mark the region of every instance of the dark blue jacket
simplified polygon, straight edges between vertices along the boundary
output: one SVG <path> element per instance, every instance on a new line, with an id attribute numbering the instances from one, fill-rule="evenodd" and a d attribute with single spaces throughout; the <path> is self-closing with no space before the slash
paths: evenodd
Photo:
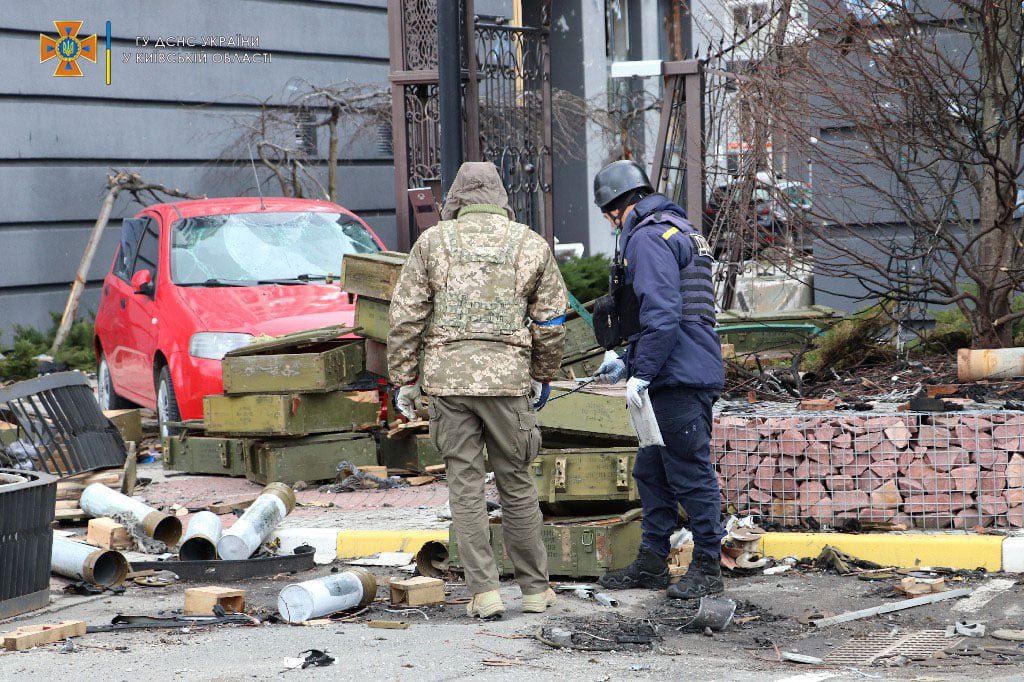
<path id="1" fill-rule="evenodd" d="M 650 381 L 652 389 L 669 386 L 681 386 L 722 390 L 725 375 L 719 338 L 711 323 L 681 320 L 683 303 L 678 272 L 693 259 L 693 241 L 679 233 L 666 240 L 663 235 L 671 225 L 654 222 L 634 230 L 638 222 L 651 213 L 668 210 L 685 217 L 685 210 L 658 193 L 639 201 L 626 220 L 620 239 L 620 250 L 625 244 L 626 282 L 632 285 L 640 304 L 640 333 L 631 338 L 624 357 L 629 375 Z"/>

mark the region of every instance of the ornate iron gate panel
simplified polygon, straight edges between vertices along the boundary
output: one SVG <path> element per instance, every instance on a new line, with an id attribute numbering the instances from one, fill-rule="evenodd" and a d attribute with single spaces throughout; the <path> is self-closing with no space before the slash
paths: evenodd
<path id="1" fill-rule="evenodd" d="M 549 2 L 543 2 L 542 26 L 537 28 L 492 24 L 476 24 L 477 86 L 479 90 L 479 138 L 482 158 L 493 162 L 500 170 L 518 220 L 531 226 L 551 241 L 553 237 L 551 110 L 549 31 Z"/>
<path id="2" fill-rule="evenodd" d="M 473 0 L 464 0 L 463 20 L 467 45 L 474 45 L 475 59 L 463 48 L 464 149 L 467 160 L 489 159 L 500 169 L 518 218 L 552 241 L 553 209 L 551 198 L 551 98 L 549 48 L 550 0 L 542 0 L 540 28 L 474 23 Z M 392 98 L 392 125 L 395 159 L 396 217 L 399 250 L 408 250 L 415 238 L 406 192 L 409 188 L 429 186 L 440 199 L 440 147 L 436 0 L 388 0 Z"/>

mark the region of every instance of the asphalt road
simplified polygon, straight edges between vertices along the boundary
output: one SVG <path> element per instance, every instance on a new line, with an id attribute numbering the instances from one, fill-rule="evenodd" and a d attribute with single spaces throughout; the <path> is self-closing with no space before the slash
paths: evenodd
<path id="1" fill-rule="evenodd" d="M 266 624 L 262 626 L 95 634 L 80 638 L 75 653 L 59 653 L 60 645 L 43 646 L 24 653 L 0 653 L 0 680 L 31 680 L 157 682 L 165 680 L 341 679 L 348 680 L 459 680 L 478 676 L 498 680 L 618 680 L 622 679 L 753 680 L 800 682 L 878 679 L 1023 679 L 1024 667 L 1014 661 L 972 656 L 949 656 L 940 660 L 910 661 L 899 667 L 865 666 L 859 669 L 778 662 L 776 649 L 822 657 L 851 638 L 869 633 L 908 633 L 923 629 L 942 629 L 960 617 L 985 621 L 990 628 L 1018 626 L 1024 611 L 1021 588 L 1007 579 L 985 604 L 976 602 L 969 611 L 954 611 L 951 601 L 820 630 L 794 620 L 809 609 L 837 613 L 887 602 L 884 585 L 817 573 L 727 580 L 728 593 L 739 602 L 738 623 L 712 637 L 673 629 L 688 612 L 671 608 L 661 594 L 638 591 L 619 592 L 620 606 L 615 610 L 565 595 L 546 615 L 521 615 L 517 588 L 509 582 L 502 587 L 509 612 L 504 620 L 483 623 L 466 619 L 462 603 L 400 613 L 389 613 L 386 602 L 375 603 L 361 621 L 313 626 Z M 156 614 L 181 609 L 185 583 L 163 588 L 129 587 L 124 594 L 83 598 L 58 595 L 49 609 L 0 625 L 3 631 L 24 624 L 79 618 L 93 624 L 106 623 L 116 614 Z M 662 624 L 663 639 L 650 646 L 633 646 L 631 651 L 573 651 L 552 649 L 529 637 L 538 626 L 552 624 L 609 638 L 617 625 L 646 618 Z M 248 607 L 264 614 L 273 610 L 278 592 L 294 577 L 246 583 Z M 330 667 L 285 671 L 283 660 L 310 648 L 325 649 L 337 659 Z M 371 629 L 365 618 L 403 620 L 411 625 L 405 630 Z M 463 586 L 451 583 L 449 601 L 466 595 Z M 973 641 L 983 645 L 1011 645 L 987 638 Z M 992 583 L 990 578 L 972 583 L 975 587 Z M 388 569 L 379 570 L 382 583 Z"/>

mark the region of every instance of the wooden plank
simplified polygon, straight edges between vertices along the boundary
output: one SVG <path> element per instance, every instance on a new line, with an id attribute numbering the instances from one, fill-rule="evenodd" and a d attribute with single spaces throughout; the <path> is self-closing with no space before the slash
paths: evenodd
<path id="1" fill-rule="evenodd" d="M 132 548 L 134 543 L 126 527 L 110 518 L 95 518 L 89 520 L 87 531 L 87 542 L 100 548 L 116 550 Z"/>
<path id="2" fill-rule="evenodd" d="M 390 597 L 392 606 L 399 606 L 414 607 L 424 605 L 437 604 L 445 602 L 444 583 L 441 579 L 423 576 L 413 578 L 390 581 Z"/>
<path id="3" fill-rule="evenodd" d="M 9 651 L 23 651 L 40 645 L 54 643 L 71 637 L 84 636 L 86 632 L 86 621 L 66 620 L 55 624 L 27 625 L 3 634 L 3 647 Z"/>
<path id="4" fill-rule="evenodd" d="M 245 590 L 215 586 L 203 586 L 205 587 L 189 588 L 185 590 L 184 605 L 184 615 L 211 615 L 214 611 L 214 606 L 221 605 L 227 613 L 241 613 L 245 611 Z"/>
<path id="5" fill-rule="evenodd" d="M 374 254 L 346 254 L 342 261 L 341 288 L 348 293 L 387 301 L 391 300 L 398 277 L 407 258 L 407 254 L 387 251 Z"/>

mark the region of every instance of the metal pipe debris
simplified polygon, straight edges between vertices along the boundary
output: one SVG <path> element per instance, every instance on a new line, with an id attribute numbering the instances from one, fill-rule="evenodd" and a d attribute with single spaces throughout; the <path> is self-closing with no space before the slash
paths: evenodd
<path id="1" fill-rule="evenodd" d="M 107 550 L 54 535 L 51 559 L 51 571 L 63 576 L 89 582 L 104 587 L 121 584 L 126 578 L 130 567 L 126 558 L 119 551 Z"/>
<path id="2" fill-rule="evenodd" d="M 377 584 L 373 575 L 364 569 L 356 567 L 331 575 L 317 580 L 312 580 L 286 586 L 278 597 L 278 610 L 281 616 L 286 622 L 293 623 L 302 622 L 349 609 L 365 607 L 372 603 L 376 595 Z"/>
<path id="3" fill-rule="evenodd" d="M 108 517 L 118 513 L 126 513 L 134 518 L 142 527 L 143 531 L 147 536 L 163 543 L 169 547 L 177 544 L 183 534 L 180 519 L 157 510 L 139 501 L 118 492 L 100 483 L 94 483 L 85 488 L 82 494 L 80 504 L 83 511 L 95 518 Z"/>
<path id="4" fill-rule="evenodd" d="M 984 349 L 974 349 L 962 348 L 957 351 L 957 368 L 958 382 L 967 383 L 987 379 L 1007 379 L 1024 376 L 1024 348 L 1016 348 Z"/>
<path id="5" fill-rule="evenodd" d="M 811 621 L 814 626 L 820 628 L 881 614 L 966 596 L 970 595 L 974 590 L 967 588 L 933 594 L 861 610 L 849 612 L 831 617 Z"/>
<path id="6" fill-rule="evenodd" d="M 179 549 L 179 557 L 181 561 L 212 560 L 217 559 L 217 544 L 221 537 L 223 530 L 221 520 L 217 515 L 209 511 L 201 511 L 192 516 Z"/>
<path id="7" fill-rule="evenodd" d="M 265 487 L 261 494 L 235 523 L 223 533 L 217 544 L 217 551 L 222 559 L 233 560 L 247 559 L 258 550 L 260 546 L 281 521 L 291 512 L 295 504 L 295 495 L 290 487 L 281 483 L 271 483 Z"/>

